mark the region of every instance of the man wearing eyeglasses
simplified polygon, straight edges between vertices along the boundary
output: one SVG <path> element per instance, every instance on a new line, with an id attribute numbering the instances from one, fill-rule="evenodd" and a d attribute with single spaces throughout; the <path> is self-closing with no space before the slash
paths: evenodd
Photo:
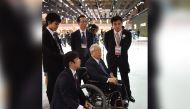
<path id="1" fill-rule="evenodd" d="M 71 34 L 71 47 L 72 51 L 74 51 L 78 52 L 79 56 L 79 57 L 81 60 L 81 67 L 84 67 L 85 66 L 85 62 L 88 60 L 90 55 L 89 54 L 89 49 L 90 47 L 93 43 L 93 34 L 86 29 L 87 27 L 87 19 L 84 15 L 80 15 L 77 19 L 77 22 L 80 28 Z"/>

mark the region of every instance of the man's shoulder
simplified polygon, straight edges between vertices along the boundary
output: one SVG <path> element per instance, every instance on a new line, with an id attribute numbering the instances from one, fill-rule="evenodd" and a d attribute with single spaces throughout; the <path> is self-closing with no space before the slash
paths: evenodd
<path id="1" fill-rule="evenodd" d="M 45 28 L 42 33 L 42 35 L 48 35 L 46 34 L 50 35 L 50 33 L 47 28 Z"/>
<path id="2" fill-rule="evenodd" d="M 69 73 L 71 73 L 68 69 L 64 69 L 59 75 L 57 78 L 57 80 L 61 81 L 59 80 L 63 81 L 67 81 L 71 78 L 68 77 L 70 77 Z"/>
<path id="3" fill-rule="evenodd" d="M 72 33 L 70 34 L 76 34 L 80 31 L 78 30 L 77 30 Z"/>
<path id="4" fill-rule="evenodd" d="M 85 62 L 88 63 L 92 61 L 92 57 L 91 57 Z"/>
<path id="5" fill-rule="evenodd" d="M 127 34 L 131 34 L 132 33 L 128 30 L 124 29 L 123 32 L 123 33 Z"/>
<path id="6" fill-rule="evenodd" d="M 105 37 L 109 36 L 113 34 L 113 29 L 110 30 L 106 32 L 105 33 Z"/>
<path id="7" fill-rule="evenodd" d="M 113 29 L 110 30 L 104 33 L 107 34 L 111 34 L 113 31 Z"/>
<path id="8" fill-rule="evenodd" d="M 71 32 L 71 37 L 75 39 L 76 38 L 79 38 L 80 36 L 80 32 L 81 31 L 78 30 L 74 31 L 72 34 Z M 76 39 L 76 40 L 77 40 L 78 39 Z"/>
<path id="9" fill-rule="evenodd" d="M 91 56 L 86 62 L 86 64 L 91 64 L 94 60 Z"/>

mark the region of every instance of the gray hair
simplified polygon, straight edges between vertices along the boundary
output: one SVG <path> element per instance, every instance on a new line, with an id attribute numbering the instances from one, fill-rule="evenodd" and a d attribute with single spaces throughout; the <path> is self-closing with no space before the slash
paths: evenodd
<path id="1" fill-rule="evenodd" d="M 96 48 L 100 48 L 100 47 L 97 43 L 92 45 L 91 46 L 89 49 L 91 54 Z"/>

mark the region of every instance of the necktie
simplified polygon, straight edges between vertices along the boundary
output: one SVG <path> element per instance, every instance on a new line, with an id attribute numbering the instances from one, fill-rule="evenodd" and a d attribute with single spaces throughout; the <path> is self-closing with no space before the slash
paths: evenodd
<path id="1" fill-rule="evenodd" d="M 117 47 L 120 43 L 120 37 L 118 31 L 116 34 L 116 39 Z"/>
<path id="2" fill-rule="evenodd" d="M 78 81 L 77 77 L 77 73 L 75 73 L 74 76 L 76 88 L 77 88 L 77 79 Z"/>
<path id="3" fill-rule="evenodd" d="M 82 44 L 87 44 L 87 42 L 84 32 L 82 32 Z"/>
<path id="4" fill-rule="evenodd" d="M 59 47 L 59 48 L 60 53 L 64 53 L 63 52 L 61 45 L 61 41 L 58 37 L 58 33 L 54 32 L 53 35 L 58 47 Z"/>
<path id="5" fill-rule="evenodd" d="M 102 70 L 104 73 L 105 74 L 107 75 L 107 73 L 102 63 L 100 62 L 99 61 L 99 65 Z"/>

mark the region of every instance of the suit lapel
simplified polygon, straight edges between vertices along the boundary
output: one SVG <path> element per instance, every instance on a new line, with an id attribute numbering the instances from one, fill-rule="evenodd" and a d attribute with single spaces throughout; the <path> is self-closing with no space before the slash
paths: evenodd
<path id="1" fill-rule="evenodd" d="M 124 33 L 123 29 L 120 37 L 121 37 L 120 44 L 121 47 L 122 45 L 123 40 L 122 37 Z"/>
<path id="2" fill-rule="evenodd" d="M 115 37 L 113 28 L 111 32 L 111 37 L 110 37 L 113 42 L 113 45 L 116 46 Z"/>
<path id="3" fill-rule="evenodd" d="M 91 56 L 92 63 L 95 65 L 96 65 L 96 66 L 99 70 L 100 68 L 98 64 L 95 59 L 94 60 Z"/>
<path id="4" fill-rule="evenodd" d="M 70 86 L 76 86 L 75 80 L 73 76 L 72 71 L 69 69 L 67 69 L 68 74 L 71 79 L 71 83 L 74 84 Z M 75 87 L 74 87 L 75 89 L 77 88 Z"/>
<path id="5" fill-rule="evenodd" d="M 59 53 L 59 48 L 56 41 L 55 40 L 52 35 L 47 28 L 46 31 L 49 35 L 48 36 L 53 44 L 53 47 L 54 45 Z"/>
<path id="6" fill-rule="evenodd" d="M 89 46 L 91 41 L 90 40 L 90 36 L 89 31 L 86 30 L 87 43 L 88 48 Z"/>
<path id="7" fill-rule="evenodd" d="M 93 63 L 96 65 L 97 69 L 103 72 L 99 65 L 98 64 L 95 60 L 96 59 L 91 58 Z M 102 64 L 103 66 L 105 70 L 106 70 L 106 69 L 103 63 Z M 101 60 L 100 61 L 101 63 Z"/>

